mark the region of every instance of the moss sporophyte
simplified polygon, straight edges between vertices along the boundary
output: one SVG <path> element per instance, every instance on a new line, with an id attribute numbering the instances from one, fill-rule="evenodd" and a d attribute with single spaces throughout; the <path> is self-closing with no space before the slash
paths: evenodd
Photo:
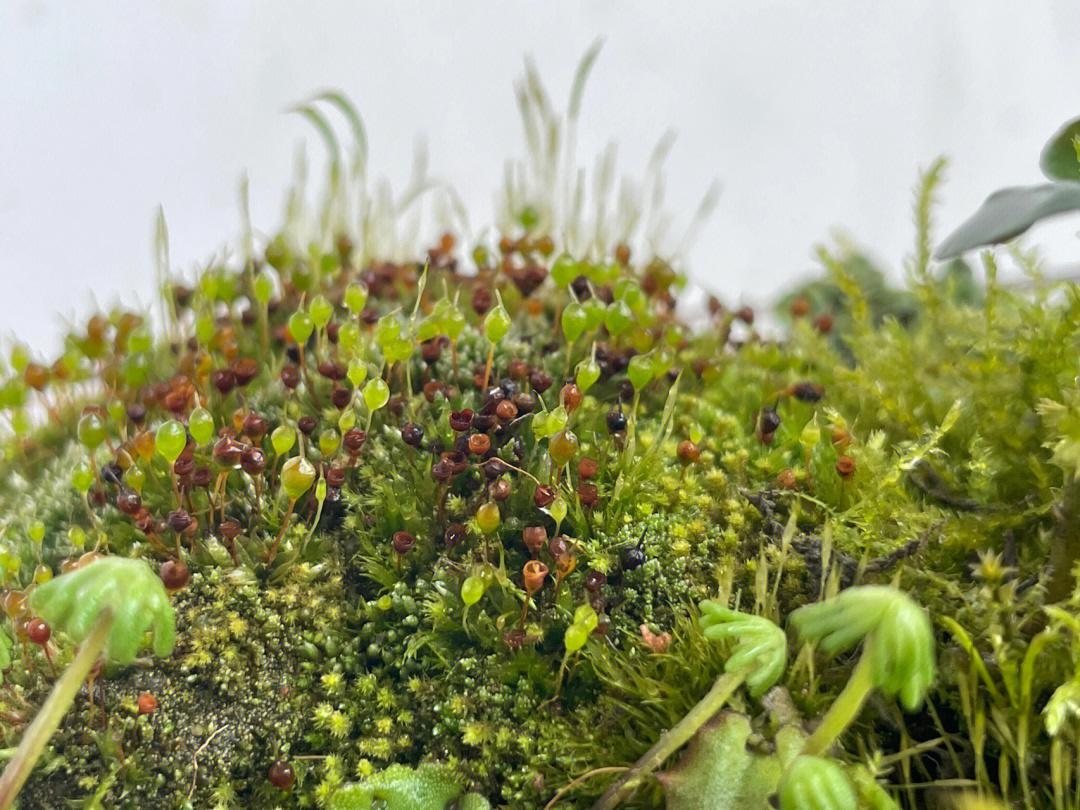
<path id="1" fill-rule="evenodd" d="M 709 295 L 702 317 L 684 323 L 675 307 L 686 277 L 661 202 L 663 141 L 644 179 L 614 194 L 610 155 L 587 183 L 569 151 L 594 48 L 576 74 L 566 115 L 557 115 L 532 67 L 519 89 L 530 157 L 508 173 L 494 235 L 473 241 L 454 197 L 424 176 L 401 196 L 368 184 L 364 125 L 344 96 L 328 92 L 299 107 L 331 154 L 323 199 L 307 200 L 298 181 L 280 230 L 262 242 L 248 228 L 240 247 L 186 279 L 169 274 L 166 222 L 158 220 L 155 250 L 162 281 L 160 319 L 116 308 L 72 328 L 53 358 L 13 342 L 0 362 L 0 755 L 0 808 L 387 808 L 661 808 L 685 810 L 941 807 L 962 801 L 1077 810 L 1080 700 L 1080 542 L 1080 396 L 1076 388 L 1080 298 L 1072 283 L 1046 280 L 1032 251 L 985 252 L 978 275 L 962 257 L 936 265 L 930 213 L 944 164 L 932 163 L 915 190 L 916 239 L 903 289 L 849 244 L 818 249 L 824 276 L 793 287 L 777 304 L 772 332 L 735 289 Z M 1072 210 L 1071 124 L 1043 155 L 1052 188 L 1029 194 L 1022 212 L 993 199 L 939 251 L 992 242 L 1051 213 Z M 424 247 L 408 223 L 428 194 L 451 225 Z M 1012 287 L 998 279 L 998 261 L 1017 261 L 1035 283 Z M 347 141 L 330 124 L 347 121 Z"/>

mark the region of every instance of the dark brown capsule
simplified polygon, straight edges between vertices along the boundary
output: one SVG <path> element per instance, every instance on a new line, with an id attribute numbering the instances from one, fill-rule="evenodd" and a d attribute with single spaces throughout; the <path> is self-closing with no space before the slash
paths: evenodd
<path id="1" fill-rule="evenodd" d="M 555 501 L 557 494 L 554 488 L 549 485 L 541 484 L 535 488 L 533 497 L 536 507 L 542 509 L 548 507 Z"/>
<path id="2" fill-rule="evenodd" d="M 176 591 L 185 587 L 188 583 L 190 579 L 190 573 L 188 568 L 182 560 L 168 560 L 161 566 L 159 574 L 163 584 L 168 591 Z"/>

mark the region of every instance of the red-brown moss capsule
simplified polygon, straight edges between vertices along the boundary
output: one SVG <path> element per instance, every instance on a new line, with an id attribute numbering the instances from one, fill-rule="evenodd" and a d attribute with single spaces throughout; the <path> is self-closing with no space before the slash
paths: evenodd
<path id="1" fill-rule="evenodd" d="M 306 436 L 311 436 L 317 426 L 317 421 L 315 417 L 311 416 L 303 416 L 297 422 L 297 428 Z"/>
<path id="2" fill-rule="evenodd" d="M 141 498 L 138 493 L 133 490 L 124 490 L 118 493 L 116 503 L 118 509 L 122 512 L 130 516 L 136 514 L 142 506 Z"/>
<path id="3" fill-rule="evenodd" d="M 282 367 L 280 374 L 280 378 L 285 387 L 290 390 L 296 389 L 300 381 L 300 372 L 296 365 L 287 364 Z"/>
<path id="4" fill-rule="evenodd" d="M 519 382 L 527 378 L 530 372 L 530 368 L 528 363 L 522 359 L 514 358 L 507 364 L 507 375 L 512 379 Z"/>
<path id="5" fill-rule="evenodd" d="M 459 523 L 454 523 L 447 527 L 444 533 L 444 541 L 448 549 L 452 549 L 464 541 L 467 535 L 467 531 L 465 526 Z"/>
<path id="6" fill-rule="evenodd" d="M 296 776 L 293 768 L 288 762 L 282 761 L 278 761 L 271 766 L 268 773 L 268 779 L 273 786 L 282 790 L 288 790 L 293 786 L 296 780 Z"/>
<path id="7" fill-rule="evenodd" d="M 748 306 L 744 306 L 736 312 L 736 317 L 748 325 L 752 325 L 754 321 L 754 312 L 752 308 Z"/>
<path id="8" fill-rule="evenodd" d="M 557 495 L 555 489 L 549 485 L 541 484 L 535 488 L 533 497 L 536 507 L 542 509 L 548 507 L 555 501 Z"/>
<path id="9" fill-rule="evenodd" d="M 422 392 L 426 400 L 430 403 L 434 403 L 436 397 L 440 392 L 445 396 L 449 396 L 446 387 L 440 382 L 436 380 L 431 380 L 423 385 Z"/>
<path id="10" fill-rule="evenodd" d="M 590 479 L 598 473 L 599 466 L 596 460 L 586 456 L 579 461 L 578 468 L 578 472 L 579 476 L 582 480 L 586 480 Z"/>
<path id="11" fill-rule="evenodd" d="M 491 307 L 494 300 L 491 291 L 485 287 L 478 287 L 474 292 L 471 301 L 471 305 L 474 311 L 479 315 L 485 314 Z"/>
<path id="12" fill-rule="evenodd" d="M 489 437 L 485 434 L 476 433 L 469 436 L 467 445 L 470 453 L 479 456 L 485 455 L 491 449 L 491 442 Z"/>
<path id="13" fill-rule="evenodd" d="M 447 451 L 441 454 L 442 460 L 450 465 L 453 474 L 456 475 L 464 471 L 468 465 L 468 460 L 465 452 L 454 450 L 452 451 Z"/>
<path id="14" fill-rule="evenodd" d="M 159 574 L 163 584 L 168 591 L 176 591 L 185 587 L 188 583 L 190 579 L 190 573 L 188 568 L 182 560 L 168 560 L 161 566 Z"/>
<path id="15" fill-rule="evenodd" d="M 258 375 L 258 363 L 254 358 L 248 357 L 243 357 L 236 360 L 232 363 L 231 367 L 235 380 L 236 384 L 242 387 L 246 386 Z"/>
<path id="16" fill-rule="evenodd" d="M 558 535 L 550 539 L 548 546 L 548 552 L 555 560 L 559 560 L 567 555 L 569 548 L 566 538 L 562 535 Z"/>
<path id="17" fill-rule="evenodd" d="M 346 469 L 341 467 L 330 467 L 325 469 L 325 475 L 328 485 L 332 487 L 339 488 L 344 484 L 346 476 Z"/>
<path id="18" fill-rule="evenodd" d="M 425 362 L 429 363 L 433 363 L 437 361 L 441 355 L 443 346 L 441 336 L 438 336 L 429 340 L 425 341 L 421 344 L 421 355 Z"/>
<path id="19" fill-rule="evenodd" d="M 575 383 L 571 382 L 564 385 L 560 391 L 559 400 L 562 405 L 568 413 L 572 413 L 579 406 L 582 396 L 581 390 Z"/>
<path id="20" fill-rule="evenodd" d="M 338 410 L 343 410 L 349 405 L 352 400 L 352 390 L 342 387 L 338 387 L 333 390 L 331 394 L 331 402 Z"/>
<path id="21" fill-rule="evenodd" d="M 366 441 L 366 433 L 362 428 L 353 427 L 346 431 L 343 437 L 343 442 L 351 457 L 358 454 Z"/>
<path id="22" fill-rule="evenodd" d="M 258 443 L 267 432 L 268 428 L 268 424 L 266 419 L 260 415 L 254 412 L 249 412 L 245 418 L 243 424 L 243 432 L 255 442 Z"/>
<path id="23" fill-rule="evenodd" d="M 796 318 L 804 316 L 808 314 L 810 310 L 810 304 L 808 300 L 800 296 L 793 301 L 790 307 L 790 314 Z"/>
<path id="24" fill-rule="evenodd" d="M 449 423 L 452 429 L 459 432 L 467 431 L 472 425 L 474 417 L 474 412 L 470 409 L 464 409 L 459 411 L 452 411 L 449 416 Z"/>
<path id="25" fill-rule="evenodd" d="M 223 537 L 229 540 L 233 540 L 240 534 L 242 529 L 240 523 L 234 520 L 227 520 L 220 524 L 220 531 Z"/>
<path id="26" fill-rule="evenodd" d="M 856 467 L 855 459 L 847 455 L 841 455 L 836 462 L 836 471 L 844 480 L 849 479 L 855 473 Z"/>
<path id="27" fill-rule="evenodd" d="M 607 581 L 606 575 L 599 571 L 593 570 L 585 576 L 585 588 L 591 593 L 598 593 Z"/>
<path id="28" fill-rule="evenodd" d="M 778 488 L 790 490 L 797 490 L 798 488 L 795 472 L 792 469 L 786 468 L 777 475 L 776 481 Z"/>
<path id="29" fill-rule="evenodd" d="M 599 499 L 598 494 L 598 490 L 595 485 L 587 483 L 582 483 L 577 486 L 576 490 L 580 503 L 587 508 L 595 506 Z"/>
<path id="30" fill-rule="evenodd" d="M 402 427 L 400 432 L 403 442 L 407 445 L 413 447 L 419 447 L 423 441 L 424 431 L 420 425 L 410 422 L 406 422 Z"/>
<path id="31" fill-rule="evenodd" d="M 696 444 L 690 440 L 687 439 L 680 442 L 677 447 L 677 456 L 682 465 L 687 466 L 696 462 L 699 457 L 699 450 Z"/>
<path id="32" fill-rule="evenodd" d="M 42 647 L 47 644 L 51 636 L 51 629 L 45 621 L 36 617 L 28 621 L 26 628 L 26 637 L 33 643 Z"/>
<path id="33" fill-rule="evenodd" d="M 494 499 L 498 501 L 504 501 L 508 499 L 511 493 L 511 485 L 509 481 L 504 478 L 498 478 L 491 487 L 491 494 Z"/>
<path id="34" fill-rule="evenodd" d="M 547 566 L 538 560 L 533 559 L 526 562 L 523 568 L 523 581 L 524 587 L 530 597 L 541 589 L 548 574 L 549 570 Z"/>
<path id="35" fill-rule="evenodd" d="M 518 408 L 511 400 L 503 399 L 496 404 L 495 411 L 495 416 L 500 422 L 505 423 L 513 420 L 518 414 Z"/>
<path id="36" fill-rule="evenodd" d="M 140 715 L 146 715 L 151 714 L 157 710 L 159 704 L 155 696 L 149 692 L 145 692 L 140 695 L 137 700 L 137 710 Z"/>
<path id="37" fill-rule="evenodd" d="M 255 447 L 246 446 L 241 455 L 241 466 L 244 471 L 253 477 L 261 474 L 265 470 L 267 461 L 264 451 Z"/>
<path id="38" fill-rule="evenodd" d="M 842 452 L 848 448 L 853 442 L 853 438 L 851 434 L 846 428 L 840 427 L 834 427 L 831 432 L 831 442 L 838 451 Z"/>
<path id="39" fill-rule="evenodd" d="M 615 259 L 621 264 L 626 265 L 630 262 L 631 252 L 629 246 L 624 243 L 619 243 L 615 249 Z"/>
<path id="40" fill-rule="evenodd" d="M 814 323 L 815 327 L 823 334 L 827 334 L 831 332 L 834 324 L 832 316 L 827 313 L 822 313 L 815 318 Z"/>
<path id="41" fill-rule="evenodd" d="M 210 376 L 210 381 L 218 390 L 223 396 L 229 393 L 235 386 L 237 381 L 235 373 L 230 369 L 219 369 L 212 372 Z"/>
<path id="42" fill-rule="evenodd" d="M 547 542 L 548 538 L 546 528 L 542 526 L 526 527 L 522 533 L 522 538 L 525 545 L 529 549 L 533 556 L 537 555 Z"/>
<path id="43" fill-rule="evenodd" d="M 554 381 L 552 376 L 542 369 L 532 370 L 529 376 L 529 382 L 534 391 L 541 394 L 551 387 Z"/>
<path id="44" fill-rule="evenodd" d="M 395 551 L 400 557 L 411 551 L 415 544 L 415 537 L 412 533 L 405 531 L 399 531 L 394 533 L 392 540 L 392 544 Z"/>
<path id="45" fill-rule="evenodd" d="M 609 411 L 606 417 L 606 422 L 609 432 L 613 434 L 626 429 L 628 422 L 626 415 L 620 408 L 616 408 Z"/>
<path id="46" fill-rule="evenodd" d="M 432 465 L 431 469 L 431 473 L 434 478 L 439 481 L 444 481 L 448 480 L 454 476 L 453 465 L 447 461 L 441 459 Z"/>
<path id="47" fill-rule="evenodd" d="M 185 531 L 191 524 L 193 520 L 192 516 L 184 508 L 179 508 L 169 513 L 168 518 L 168 524 L 174 531 L 181 532 Z"/>

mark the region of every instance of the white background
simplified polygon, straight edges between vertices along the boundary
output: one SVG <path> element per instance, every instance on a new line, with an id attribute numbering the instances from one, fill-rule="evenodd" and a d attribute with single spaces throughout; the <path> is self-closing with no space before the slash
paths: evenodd
<path id="1" fill-rule="evenodd" d="M 812 268 L 811 249 L 838 225 L 896 272 L 911 243 L 911 189 L 919 169 L 943 152 L 951 157 L 938 233 L 959 223 L 994 187 L 1037 182 L 1040 145 L 1063 121 L 1080 113 L 1080 4 L 1073 0 L 1015 3 L 986 0 L 779 2 L 385 2 L 70 2 L 2 0 L 0 10 L 0 337 L 16 333 L 42 351 L 56 346 L 62 317 L 85 313 L 93 302 L 148 302 L 152 293 L 151 233 L 155 206 L 164 205 L 175 265 L 190 268 L 239 232 L 237 189 L 242 170 L 249 172 L 254 225 L 271 233 L 278 223 L 295 144 L 303 137 L 320 149 L 308 124 L 281 111 L 325 86 L 340 87 L 358 104 L 368 126 L 372 170 L 405 187 L 416 135 L 427 135 L 433 171 L 455 184 L 475 224 L 489 221 L 504 159 L 524 151 L 512 86 L 527 51 L 533 54 L 554 99 L 564 103 L 575 64 L 595 37 L 606 41 L 585 93 L 578 154 L 592 157 L 609 138 L 619 140 L 619 172 L 640 175 L 653 144 L 669 125 L 680 132 L 668 165 L 668 203 L 676 217 L 688 218 L 713 177 L 724 183 L 720 205 L 687 258 L 694 276 L 729 301 L 762 301 Z M 1057 262 L 1076 261 L 1075 219 L 1036 232 Z"/>

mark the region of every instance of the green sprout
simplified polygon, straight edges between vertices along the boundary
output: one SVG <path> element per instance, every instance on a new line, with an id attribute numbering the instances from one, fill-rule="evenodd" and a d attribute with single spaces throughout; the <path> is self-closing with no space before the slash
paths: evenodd
<path id="1" fill-rule="evenodd" d="M 787 644 L 784 632 L 767 618 L 737 612 L 715 602 L 706 600 L 701 603 L 703 614 L 700 621 L 707 639 L 715 641 L 734 641 L 734 647 L 725 664 L 725 672 L 715 682 L 712 688 L 683 718 L 678 724 L 662 735 L 655 745 L 640 758 L 597 802 L 592 810 L 610 810 L 626 797 L 635 782 L 653 771 L 694 736 L 703 725 L 722 708 L 744 682 L 754 697 L 759 696 L 769 689 L 783 674 L 787 657 Z"/>
<path id="2" fill-rule="evenodd" d="M 890 696 L 898 696 L 903 706 L 910 711 L 918 707 L 934 679 L 935 671 L 934 641 L 931 625 L 923 609 L 904 593 L 888 586 L 861 586 L 847 589 L 831 599 L 795 610 L 790 619 L 803 639 L 819 641 L 822 649 L 830 655 L 845 651 L 863 641 L 863 653 L 845 688 L 827 712 L 820 725 L 807 742 L 804 753 L 813 755 L 823 753 L 855 718 L 872 690 L 876 688 Z"/>
<path id="3" fill-rule="evenodd" d="M 782 777 L 778 792 L 780 810 L 855 810 L 858 806 L 855 792 L 840 766 L 830 760 L 815 756 L 802 755 L 796 758 L 788 767 Z"/>
<path id="4" fill-rule="evenodd" d="M 488 810 L 491 806 L 480 794 L 463 793 L 460 781 L 447 766 L 426 762 L 415 769 L 396 764 L 374 774 L 362 782 L 344 785 L 336 790 L 329 802 L 329 810 L 369 810 L 376 807 L 388 810 L 442 810 L 458 799 L 456 806 L 466 810 Z"/>
<path id="5" fill-rule="evenodd" d="M 101 653 L 125 666 L 133 661 L 148 630 L 152 630 L 152 649 L 160 658 L 170 655 L 175 642 L 175 617 L 162 581 L 143 560 L 107 557 L 42 584 L 31 596 L 31 607 L 55 629 L 63 632 L 81 646 L 68 668 L 56 683 L 0 778 L 0 810 L 9 808 Z"/>

